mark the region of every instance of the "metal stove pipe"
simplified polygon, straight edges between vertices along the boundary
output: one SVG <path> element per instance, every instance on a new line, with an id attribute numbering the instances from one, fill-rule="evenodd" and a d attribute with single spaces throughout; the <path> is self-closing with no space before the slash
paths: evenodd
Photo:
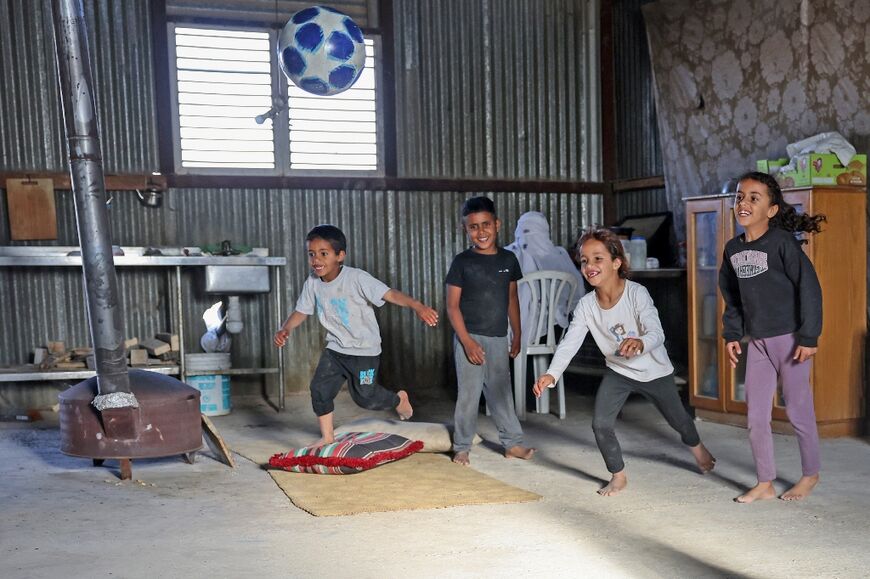
<path id="1" fill-rule="evenodd" d="M 66 133 L 78 232 L 81 248 L 91 334 L 97 372 L 98 394 L 93 403 L 97 409 L 137 407 L 138 403 L 131 391 L 125 356 L 123 314 L 118 297 L 117 280 L 113 261 L 101 154 L 83 8 L 80 0 L 52 0 L 54 36 L 62 106 Z"/>

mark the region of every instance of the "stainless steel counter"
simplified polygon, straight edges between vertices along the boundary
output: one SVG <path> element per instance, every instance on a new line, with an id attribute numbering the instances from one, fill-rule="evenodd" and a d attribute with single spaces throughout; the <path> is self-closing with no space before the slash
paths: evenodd
<path id="1" fill-rule="evenodd" d="M 28 382 L 58 380 L 84 380 L 94 376 L 96 372 L 92 370 L 58 369 L 42 370 L 33 365 L 26 365 L 21 367 L 11 368 L 0 368 L 0 382 Z M 145 370 L 167 375 L 179 375 L 179 366 L 170 364 L 168 365 L 144 366 L 135 367 L 138 369 Z"/>
<path id="2" fill-rule="evenodd" d="M 185 332 L 182 313 L 184 309 L 181 270 L 186 267 L 231 266 L 264 266 L 272 269 L 276 329 L 283 322 L 282 299 L 283 295 L 282 268 L 287 262 L 285 257 L 270 257 L 266 248 L 254 248 L 249 254 L 232 256 L 203 255 L 198 247 L 165 247 L 153 248 L 124 246 L 120 248 L 124 255 L 116 255 L 113 260 L 116 267 L 154 267 L 175 269 L 174 284 L 170 284 L 177 312 L 175 317 L 181 346 L 179 367 L 154 369 L 164 373 L 179 374 L 182 381 L 187 377 L 184 348 Z M 79 250 L 77 246 L 0 246 L 0 267 L 15 268 L 54 267 L 82 267 L 82 258 L 78 255 L 68 255 Z M 5 371 L 0 370 L 0 382 L 6 382 L 81 379 L 93 375 L 92 371 Z M 284 408 L 285 375 L 283 349 L 277 352 L 277 368 L 235 368 L 228 372 L 235 375 L 254 374 L 279 374 L 278 396 L 280 409 Z M 145 253 L 153 253 L 156 248 L 163 255 L 145 255 Z"/>

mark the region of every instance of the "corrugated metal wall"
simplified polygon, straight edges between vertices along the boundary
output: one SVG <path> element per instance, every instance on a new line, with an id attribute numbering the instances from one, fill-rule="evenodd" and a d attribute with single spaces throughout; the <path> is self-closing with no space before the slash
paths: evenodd
<path id="1" fill-rule="evenodd" d="M 105 173 L 148 173 L 157 167 L 156 130 L 149 2 L 140 1 L 95 0 L 84 3 Z M 49 0 L 1 0 L 0 5 L 0 76 L 3 80 L 3 91 L 0 97 L 0 170 L 19 170 L 66 171 L 68 166 L 60 106 Z"/>
<path id="2" fill-rule="evenodd" d="M 34 347 L 44 344 L 48 340 L 64 340 L 68 346 L 81 346 L 89 344 L 81 272 L 81 268 L 0 268 L 0 319 L 4 331 L 0 332 L 0 365 L 23 364 Z M 128 335 L 149 336 L 169 328 L 169 315 L 166 306 L 168 289 L 165 270 L 118 268 L 119 287 Z M 133 191 L 110 192 L 113 198 L 109 212 L 114 243 L 126 245 L 159 245 L 166 238 L 162 211 L 147 210 L 139 204 Z M 58 221 L 58 239 L 55 245 L 78 245 L 72 192 L 59 190 L 55 192 Z M 20 242 L 10 242 L 5 191 L 0 190 L 0 242 L 5 245 L 26 245 Z"/>
<path id="3" fill-rule="evenodd" d="M 617 219 L 650 213 L 657 213 L 671 210 L 668 206 L 664 188 L 653 188 L 651 189 L 642 189 L 617 193 L 615 196 L 617 212 Z"/>
<path id="4" fill-rule="evenodd" d="M 395 382 L 406 381 L 415 387 L 441 387 L 453 377 L 449 360 L 450 329 L 444 311 L 444 277 L 453 256 L 468 246 L 459 226 L 459 210 L 467 193 L 391 191 L 188 189 L 169 191 L 162 209 L 147 209 L 139 205 L 132 192 L 116 192 L 110 213 L 115 242 L 126 245 L 158 245 L 166 243 L 166 223 L 179 223 L 176 244 L 196 246 L 225 240 L 270 248 L 273 254 L 287 256 L 285 303 L 290 310 L 309 270 L 303 238 L 314 224 L 332 222 L 346 231 L 349 247 L 347 264 L 366 269 L 381 280 L 437 308 L 443 317 L 437 329 L 426 328 L 410 311 L 387 305 L 378 312 L 384 340 L 384 374 Z M 71 345 L 88 344 L 80 269 L 0 269 L 0 316 L 4 327 L 16 330 L 0 333 L 0 365 L 23 363 L 35 345 L 59 338 Z M 514 239 L 513 226 L 521 213 L 534 209 L 550 216 L 555 243 L 570 246 L 580 228 L 600 219 L 601 197 L 569 194 L 492 193 L 503 223 L 501 238 L 506 245 Z M 169 270 L 117 268 L 128 335 L 145 337 L 169 328 Z M 269 296 L 243 296 L 242 304 L 244 331 L 234 338 L 233 359 L 235 365 L 256 365 L 274 362 L 270 339 L 277 319 Z M 322 344 L 320 325 L 311 319 L 297 330 L 288 349 L 288 387 L 305 389 Z M 217 299 L 199 292 L 198 268 L 183 271 L 187 349 L 198 352 L 198 340 L 204 330 L 200 314 Z M 58 191 L 59 245 L 75 245 L 76 237 L 71 192 Z M 9 239 L 4 199 L 0 199 L 0 239 Z"/>
<path id="5" fill-rule="evenodd" d="M 615 79 L 617 132 L 617 170 L 619 179 L 641 178 L 663 174 L 661 152 L 658 137 L 652 73 L 646 33 L 640 6 L 653 0 L 617 0 L 613 5 Z M 655 188 L 616 194 L 617 218 L 652 212 L 668 211 L 668 206 L 664 188 Z"/>
<path id="6" fill-rule="evenodd" d="M 397 120 L 399 136 L 399 171 L 402 175 L 564 179 L 594 181 L 601 180 L 598 2 L 593 0 L 476 0 L 396 0 L 395 11 L 397 103 L 402 103 Z"/>
<path id="7" fill-rule="evenodd" d="M 386 304 L 378 313 L 384 341 L 383 371 L 393 383 L 424 387 L 443 386 L 453 375 L 448 358 L 451 334 L 444 310 L 444 277 L 454 255 L 467 247 L 459 225 L 459 210 L 467 194 L 446 192 L 303 190 L 188 190 L 171 192 L 179 224 L 192 221 L 207 222 L 210 226 L 179 231 L 179 244 L 198 245 L 226 238 L 271 248 L 275 254 L 287 256 L 286 281 L 289 312 L 309 271 L 304 238 L 314 224 L 329 222 L 341 228 L 348 236 L 348 265 L 363 268 L 388 284 L 431 305 L 441 312 L 442 323 L 435 330 L 424 326 L 410 311 Z M 513 225 L 522 211 L 539 210 L 554 216 L 553 229 L 561 233 L 555 241 L 568 246 L 579 227 L 592 223 L 601 210 L 599 197 L 559 194 L 500 193 L 493 196 L 505 225 L 502 238 L 506 243 L 513 239 Z M 321 328 L 315 320 L 309 320 L 293 335 L 288 351 L 288 380 L 291 387 L 306 388 L 322 345 Z M 250 356 L 255 360 L 272 354 L 268 341 L 276 325 L 264 307 L 256 308 L 251 300 L 243 299 L 246 332 L 236 340 L 234 356 Z M 189 327 L 202 327 L 198 317 L 212 301 L 193 292 L 194 284 L 186 284 L 189 303 L 195 304 L 185 320 Z"/>
<path id="8" fill-rule="evenodd" d="M 597 4 L 562 0 L 506 3 L 478 0 L 450 3 L 455 25 L 459 14 L 486 15 L 489 53 L 447 50 L 439 43 L 409 49 L 445 34 L 467 44 L 476 36 L 471 28 L 447 32 L 448 17 L 428 23 L 433 8 L 448 2 L 396 2 L 397 55 L 407 48 L 427 63 L 426 75 L 397 58 L 398 116 L 405 122 L 424 110 L 442 115 L 416 128 L 399 130 L 399 160 L 404 175 L 484 176 L 595 179 L 600 178 L 597 115 Z M 462 202 L 470 194 L 454 192 L 221 189 L 170 190 L 161 209 L 142 208 L 132 192 L 115 192 L 110 214 L 116 245 L 197 245 L 225 240 L 269 248 L 272 254 L 287 256 L 285 305 L 291 309 L 308 269 L 303 236 L 315 223 L 332 222 L 345 229 L 350 243 L 348 262 L 442 310 L 442 324 L 435 330 L 424 327 L 409 311 L 387 306 L 379 312 L 384 342 L 383 368 L 392 383 L 420 387 L 440 387 L 452 378 L 449 324 L 444 314 L 443 279 L 452 256 L 466 247 L 457 216 Z M 157 168 L 149 3 L 101 0 L 88 4 L 87 12 L 107 173 L 149 172 Z M 2 75 L 12 86 L 0 96 L 0 170 L 63 171 L 66 164 L 55 75 L 48 2 L 0 0 L 0 8 L 13 22 L 0 18 Z M 0 365 L 24 363 L 33 347 L 58 337 L 73 346 L 88 343 L 79 269 L 57 270 L 0 270 L 0 318 L 6 331 L 0 333 Z M 550 216 L 555 242 L 569 246 L 579 228 L 601 219 L 601 197 L 569 194 L 493 193 L 504 224 L 502 242 L 512 242 L 514 222 L 524 210 L 541 210 Z M 118 268 L 128 335 L 146 336 L 169 328 L 168 271 Z M 275 324 L 269 296 L 242 297 L 244 332 L 234 340 L 234 365 L 272 363 L 274 352 L 269 344 Z M 322 346 L 320 326 L 313 319 L 300 328 L 288 349 L 288 388 L 305 388 Z M 185 273 L 187 348 L 195 348 L 203 329 L 200 314 L 213 300 L 198 292 L 193 270 Z M 57 191 L 59 245 L 77 244 L 71 192 Z M 559 23 L 558 42 L 517 23 L 533 17 Z M 0 244 L 10 244 L 4 191 L 0 191 Z M 555 71 L 565 71 L 552 92 L 541 86 Z M 469 107 L 464 97 L 473 92 L 480 106 Z M 536 46 L 523 54 L 515 46 Z"/>

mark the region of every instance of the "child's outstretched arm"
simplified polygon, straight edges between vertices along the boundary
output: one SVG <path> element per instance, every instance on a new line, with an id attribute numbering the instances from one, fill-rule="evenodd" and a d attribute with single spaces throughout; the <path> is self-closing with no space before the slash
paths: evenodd
<path id="1" fill-rule="evenodd" d="M 536 397 L 540 398 L 545 389 L 549 388 L 554 386 L 556 382 L 555 378 L 549 374 L 546 373 L 539 376 L 533 387 L 533 392 Z"/>
<path id="2" fill-rule="evenodd" d="M 566 332 L 558 346 L 549 367 L 546 372 L 538 378 L 533 388 L 534 393 L 538 398 L 546 388 L 551 387 L 557 382 L 581 346 L 588 332 L 588 327 L 581 301 L 574 310 L 572 320 Z"/>
<path id="3" fill-rule="evenodd" d="M 395 289 L 390 289 L 383 297 L 384 301 L 403 307 L 409 307 L 414 311 L 418 318 L 432 328 L 438 323 L 438 314 L 434 309 L 411 297 Z"/>
<path id="4" fill-rule="evenodd" d="M 309 316 L 298 311 L 294 311 L 286 320 L 275 334 L 273 340 L 274 345 L 279 348 L 284 346 L 291 332 L 303 322 Z"/>
<path id="5" fill-rule="evenodd" d="M 485 360 L 484 351 L 482 347 L 472 338 L 467 329 L 460 308 L 460 304 L 462 288 L 457 286 L 447 284 L 447 310 L 448 318 L 453 328 L 457 338 L 462 346 L 468 359 L 472 364 L 479 365 L 483 364 Z"/>

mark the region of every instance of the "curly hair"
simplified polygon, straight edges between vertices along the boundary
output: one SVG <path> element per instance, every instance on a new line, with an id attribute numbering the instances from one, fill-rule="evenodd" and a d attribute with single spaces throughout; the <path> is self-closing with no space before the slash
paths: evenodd
<path id="1" fill-rule="evenodd" d="M 625 279 L 629 277 L 629 268 L 628 261 L 625 255 L 622 243 L 618 236 L 610 230 L 599 226 L 592 226 L 582 231 L 574 245 L 572 253 L 572 257 L 575 263 L 580 267 L 580 253 L 582 245 L 589 240 L 596 240 L 602 243 L 608 251 L 612 259 L 620 259 L 621 263 L 617 272 L 620 278 Z"/>
<path id="2" fill-rule="evenodd" d="M 799 232 L 816 233 L 821 232 L 821 223 L 828 220 L 824 214 L 809 215 L 805 213 L 798 213 L 794 207 L 785 201 L 780 187 L 776 180 L 769 174 L 761 172 L 749 172 L 739 176 L 738 183 L 747 180 L 753 180 L 767 187 L 771 206 L 775 205 L 779 207 L 777 214 L 771 219 L 769 225 L 793 233 Z M 801 242 L 806 244 L 806 239 Z"/>

